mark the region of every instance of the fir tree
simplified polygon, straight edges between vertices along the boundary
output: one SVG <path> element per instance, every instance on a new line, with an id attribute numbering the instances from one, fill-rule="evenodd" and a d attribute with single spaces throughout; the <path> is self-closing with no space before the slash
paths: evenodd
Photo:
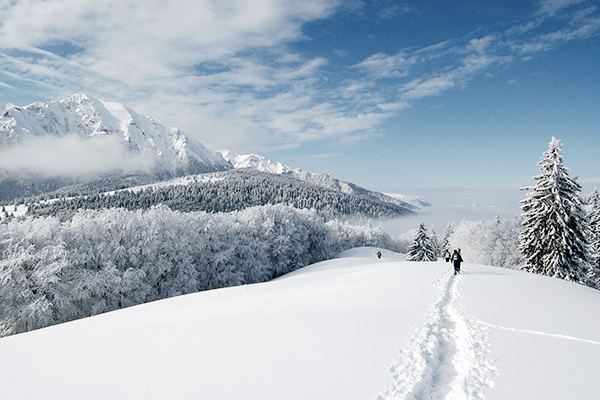
<path id="1" fill-rule="evenodd" d="M 424 224 L 421 224 L 418 230 L 417 234 L 415 238 L 409 247 L 407 257 L 407 261 L 437 261 L 437 254 L 431 239 L 427 232 Z"/>
<path id="2" fill-rule="evenodd" d="M 586 216 L 583 204 L 578 194 L 581 189 L 579 184 L 568 176 L 569 169 L 563 165 L 562 148 L 558 140 L 553 137 L 539 164 L 541 175 L 534 177 L 537 185 L 524 189 L 529 191 L 521 206 L 523 214 L 523 229 L 519 238 L 519 250 L 523 253 L 525 264 L 522 269 L 532 272 L 573 281 L 585 283 L 589 272 L 586 233 Z"/>
<path id="3" fill-rule="evenodd" d="M 590 209 L 588 217 L 589 219 L 589 229 L 590 259 L 592 270 L 590 275 L 590 279 L 595 282 L 595 286 L 600 287 L 600 194 L 596 189 L 589 198 L 589 202 L 588 202 Z"/>

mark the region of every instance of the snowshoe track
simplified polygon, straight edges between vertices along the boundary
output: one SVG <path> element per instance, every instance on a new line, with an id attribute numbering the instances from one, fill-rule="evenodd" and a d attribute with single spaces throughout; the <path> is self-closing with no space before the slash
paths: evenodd
<path id="1" fill-rule="evenodd" d="M 422 399 L 483 399 L 487 388 L 493 386 L 493 377 L 496 371 L 490 358 L 488 335 L 488 327 L 467 314 L 460 301 L 462 297 L 461 287 L 462 279 L 460 275 L 455 276 L 448 269 L 437 276 L 432 285 L 440 290 L 439 294 L 425 316 L 425 322 L 416 332 L 406 347 L 402 349 L 399 357 L 390 368 L 392 379 L 386 392 L 377 399 L 381 400 Z"/>

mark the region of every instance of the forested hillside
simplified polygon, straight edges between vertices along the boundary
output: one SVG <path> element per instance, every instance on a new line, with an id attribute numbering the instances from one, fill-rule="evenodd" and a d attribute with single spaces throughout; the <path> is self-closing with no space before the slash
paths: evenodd
<path id="1" fill-rule="evenodd" d="M 207 177 L 190 183 L 167 186 L 150 186 L 141 190 L 126 190 L 110 193 L 59 199 L 51 202 L 40 202 L 29 207 L 29 214 L 36 216 L 57 216 L 64 220 L 69 218 L 79 209 L 97 209 L 121 207 L 129 210 L 147 209 L 155 205 L 162 204 L 173 210 L 183 211 L 229 212 L 262 205 L 284 204 L 300 209 L 316 209 L 322 216 L 333 217 L 348 215 L 360 215 L 376 217 L 385 216 L 400 216 L 412 213 L 410 209 L 364 196 L 349 194 L 319 186 L 290 177 L 251 170 L 232 170 L 205 175 Z"/>

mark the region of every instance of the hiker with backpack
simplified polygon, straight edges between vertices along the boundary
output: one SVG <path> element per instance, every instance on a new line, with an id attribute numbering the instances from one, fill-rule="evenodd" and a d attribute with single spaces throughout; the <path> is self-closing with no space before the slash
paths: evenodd
<path id="1" fill-rule="evenodd" d="M 461 271 L 461 264 L 463 260 L 459 251 L 455 249 L 453 255 L 452 253 L 452 257 L 454 268 L 454 273 L 455 275 L 460 273 Z"/>

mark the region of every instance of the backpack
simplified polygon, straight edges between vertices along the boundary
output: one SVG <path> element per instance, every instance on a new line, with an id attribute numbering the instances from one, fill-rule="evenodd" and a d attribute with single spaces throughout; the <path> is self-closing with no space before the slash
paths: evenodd
<path id="1" fill-rule="evenodd" d="M 452 259 L 455 261 L 459 260 L 459 255 L 458 253 L 454 253 Z"/>

